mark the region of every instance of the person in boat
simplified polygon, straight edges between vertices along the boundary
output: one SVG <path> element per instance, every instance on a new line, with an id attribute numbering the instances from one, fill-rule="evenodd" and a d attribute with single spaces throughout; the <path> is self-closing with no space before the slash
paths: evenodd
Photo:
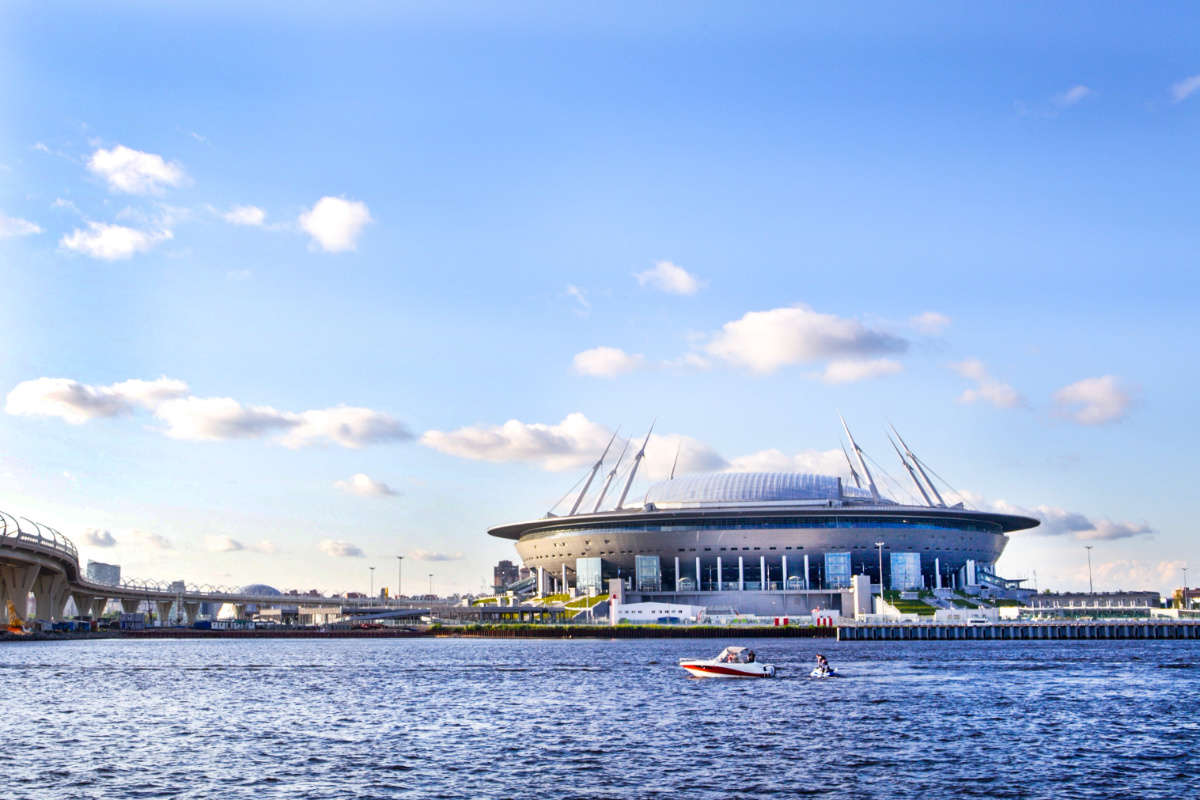
<path id="1" fill-rule="evenodd" d="M 754 663 L 756 656 L 753 650 L 747 651 L 746 660 L 747 663 Z"/>
<path id="2" fill-rule="evenodd" d="M 816 656 L 817 669 L 826 672 L 830 671 L 830 666 L 828 661 L 824 655 L 818 653 Z"/>

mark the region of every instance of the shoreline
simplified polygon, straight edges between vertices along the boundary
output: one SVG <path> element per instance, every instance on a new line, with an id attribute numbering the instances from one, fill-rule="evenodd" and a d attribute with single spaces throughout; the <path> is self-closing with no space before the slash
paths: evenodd
<path id="1" fill-rule="evenodd" d="M 174 640 L 183 639 L 429 639 L 433 638 L 566 639 L 662 639 L 746 637 L 761 638 L 836 638 L 836 629 L 831 627 L 765 626 L 726 627 L 710 626 L 671 627 L 646 625 L 610 626 L 483 625 L 455 627 L 433 626 L 421 629 L 323 630 L 258 629 L 248 630 L 210 630 L 179 628 L 148 629 L 139 631 L 107 631 L 83 633 L 33 633 L 26 635 L 0 634 L 0 642 L 47 641 L 78 641 L 108 639 Z"/>

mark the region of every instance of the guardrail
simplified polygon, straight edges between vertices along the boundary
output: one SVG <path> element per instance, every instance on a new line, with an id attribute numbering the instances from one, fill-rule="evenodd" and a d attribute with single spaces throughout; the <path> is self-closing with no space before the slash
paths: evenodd
<path id="1" fill-rule="evenodd" d="M 26 518 L 18 518 L 0 510 L 0 539 L 8 539 L 66 555 L 78 564 L 77 548 L 69 539 L 54 529 Z"/>

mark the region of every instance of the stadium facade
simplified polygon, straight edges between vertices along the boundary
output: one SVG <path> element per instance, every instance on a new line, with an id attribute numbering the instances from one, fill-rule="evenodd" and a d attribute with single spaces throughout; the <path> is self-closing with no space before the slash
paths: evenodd
<path id="1" fill-rule="evenodd" d="M 579 511 L 605 456 L 597 462 L 568 514 L 492 527 L 489 535 L 512 540 L 523 563 L 538 573 L 537 591 L 603 592 L 610 578 L 626 579 L 630 592 L 713 606 L 728 606 L 744 613 L 804 613 L 813 608 L 841 608 L 853 574 L 868 574 L 873 585 L 899 590 L 985 585 L 1013 586 L 995 574 L 994 566 L 1007 544 L 1009 533 L 1039 525 L 1033 518 L 968 509 L 961 503 L 948 504 L 928 476 L 927 466 L 905 447 L 896 451 L 925 504 L 905 504 L 880 495 L 863 453 L 846 430 L 859 468 L 846 455 L 854 486 L 836 476 L 771 472 L 695 474 L 651 484 L 640 504 L 630 507 L 625 501 L 646 444 L 629 466 L 624 489 L 612 510 L 600 510 L 605 495 L 619 470 L 619 462 L 612 468 L 591 511 Z"/>

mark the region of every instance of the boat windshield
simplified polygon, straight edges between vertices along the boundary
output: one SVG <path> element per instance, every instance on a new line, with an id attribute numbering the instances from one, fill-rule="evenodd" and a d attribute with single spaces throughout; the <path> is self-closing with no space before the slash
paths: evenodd
<path id="1" fill-rule="evenodd" d="M 717 657 L 717 661 L 725 663 L 753 663 L 755 660 L 755 655 L 753 651 L 743 647 L 726 647 Z"/>

